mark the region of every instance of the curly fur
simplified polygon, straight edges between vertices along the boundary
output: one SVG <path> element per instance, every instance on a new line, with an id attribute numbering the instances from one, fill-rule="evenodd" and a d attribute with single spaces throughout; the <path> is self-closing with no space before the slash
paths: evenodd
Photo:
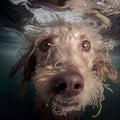
<path id="1" fill-rule="evenodd" d="M 119 82 L 119 75 L 117 71 L 112 64 L 111 60 L 109 56 L 109 51 L 112 50 L 115 44 L 112 40 L 108 41 L 100 34 L 98 29 L 89 24 L 83 23 L 70 24 L 64 23 L 66 24 L 53 26 L 51 27 L 47 27 L 37 35 L 37 39 L 33 40 L 34 36 L 29 42 L 31 47 L 28 47 L 28 51 L 22 56 L 20 60 L 13 68 L 10 75 L 14 75 L 19 69 L 23 68 L 24 73 L 23 77 L 23 81 L 30 81 L 30 80 L 34 83 L 36 90 L 36 107 L 40 112 L 42 120 L 61 120 L 59 119 L 66 120 L 78 120 L 83 111 L 85 111 L 86 106 L 90 105 L 94 106 L 98 105 L 99 107 L 104 99 L 104 82 L 106 78 L 110 78 L 114 82 Z M 84 79 L 84 87 L 82 91 L 78 95 L 71 97 L 67 98 L 60 95 L 56 95 L 52 89 L 53 83 L 53 78 L 60 73 L 64 72 L 69 70 L 74 71 L 80 74 Z M 48 51 L 42 51 L 41 46 L 42 41 L 46 40 L 52 41 L 52 42 Z M 82 47 L 82 42 L 86 40 L 90 43 L 90 49 L 86 52 Z M 64 103 L 64 101 L 71 101 L 71 103 L 77 102 L 79 104 L 68 107 L 62 106 Z M 55 108 L 59 108 L 60 112 L 59 114 L 54 111 Z M 59 101 L 60 105 L 55 101 Z M 71 115 L 72 112 L 72 117 Z"/>

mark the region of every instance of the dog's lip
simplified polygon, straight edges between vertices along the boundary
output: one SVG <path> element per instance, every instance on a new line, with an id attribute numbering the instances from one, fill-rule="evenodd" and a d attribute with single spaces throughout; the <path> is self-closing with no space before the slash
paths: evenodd
<path id="1" fill-rule="evenodd" d="M 62 100 L 62 98 L 58 100 L 56 99 L 54 99 L 54 103 L 59 106 L 64 107 L 68 107 L 75 106 L 79 105 L 77 104 L 79 103 L 72 98 L 63 98 Z"/>
<path id="2" fill-rule="evenodd" d="M 78 106 L 78 102 L 73 99 L 69 98 L 65 98 L 61 99 L 54 99 L 52 105 L 52 112 L 56 115 L 66 115 L 67 112 L 69 108 L 72 109 L 70 108 L 74 109 L 73 108 Z"/>
<path id="3" fill-rule="evenodd" d="M 75 106 L 79 104 L 77 102 L 69 101 L 70 102 L 66 101 L 61 101 L 63 102 L 59 101 L 54 101 L 59 105 L 65 107 Z"/>

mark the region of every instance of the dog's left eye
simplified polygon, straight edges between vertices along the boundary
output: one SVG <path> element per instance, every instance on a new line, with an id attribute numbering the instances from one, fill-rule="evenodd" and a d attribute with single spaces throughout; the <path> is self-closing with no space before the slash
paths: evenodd
<path id="1" fill-rule="evenodd" d="M 43 40 L 40 44 L 39 47 L 42 52 L 47 52 L 51 46 L 52 44 L 51 40 L 49 39 L 45 39 L 47 40 Z"/>
<path id="2" fill-rule="evenodd" d="M 90 42 L 86 40 L 82 42 L 81 47 L 82 50 L 87 51 L 90 49 Z"/>

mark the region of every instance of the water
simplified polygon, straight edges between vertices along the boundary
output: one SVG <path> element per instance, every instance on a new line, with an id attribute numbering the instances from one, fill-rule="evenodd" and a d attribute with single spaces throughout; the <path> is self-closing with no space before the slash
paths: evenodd
<path id="1" fill-rule="evenodd" d="M 16 39 L 16 35 L 19 36 L 16 34 L 12 33 L 13 36 L 8 36 L 4 37 L 4 34 L 6 34 L 6 31 L 5 33 L 1 32 L 0 35 L 0 120 L 6 120 L 10 119 L 15 120 L 32 120 L 34 115 L 33 108 L 32 110 L 33 101 L 32 97 L 33 93 L 28 90 L 27 94 L 23 97 L 18 94 L 19 92 L 19 87 L 20 83 L 18 79 L 19 77 L 19 75 L 12 79 L 9 78 L 9 73 L 12 66 L 16 63 L 17 59 L 16 54 L 18 50 L 20 47 L 20 45 L 17 39 L 18 37 Z"/>

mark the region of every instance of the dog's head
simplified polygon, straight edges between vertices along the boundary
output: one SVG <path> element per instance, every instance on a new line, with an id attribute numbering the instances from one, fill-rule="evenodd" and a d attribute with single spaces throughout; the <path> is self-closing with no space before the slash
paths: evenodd
<path id="1" fill-rule="evenodd" d="M 31 42 L 31 46 L 21 58 L 19 62 L 14 66 L 11 72 L 12 75 L 16 73 L 19 69 L 23 68 L 24 74 L 23 81 L 28 81 L 32 80 L 34 84 L 37 91 L 37 96 L 36 96 L 38 103 L 43 101 L 48 108 L 55 114 L 60 115 L 64 115 L 72 111 L 80 111 L 84 110 L 87 105 L 93 105 L 93 106 L 101 104 L 101 103 L 104 98 L 103 91 L 104 93 L 104 85 L 103 81 L 107 78 L 110 78 L 113 82 L 117 82 L 119 78 L 118 72 L 116 70 L 113 66 L 111 60 L 109 56 L 109 52 L 114 46 L 114 41 L 107 41 L 100 35 L 98 30 L 90 26 L 82 24 L 76 24 L 72 25 L 63 25 L 52 27 L 48 27 L 43 31 L 39 34 L 39 37 Z M 41 106 L 37 106 L 38 108 Z"/>

